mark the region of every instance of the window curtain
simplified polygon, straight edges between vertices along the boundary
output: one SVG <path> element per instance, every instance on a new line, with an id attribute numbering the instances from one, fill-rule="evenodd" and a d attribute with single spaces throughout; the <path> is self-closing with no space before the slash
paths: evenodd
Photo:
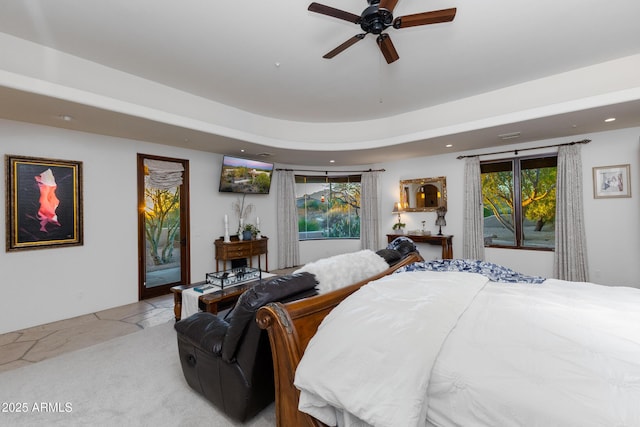
<path id="1" fill-rule="evenodd" d="M 361 196 L 360 229 L 360 233 L 362 249 L 368 249 L 375 250 L 379 249 L 379 217 L 378 194 L 378 187 L 379 173 L 374 171 L 369 172 L 363 172 L 361 178 Z"/>
<path id="2" fill-rule="evenodd" d="M 573 281 L 588 281 L 586 238 L 583 210 L 583 190 L 581 148 L 578 144 L 559 147 L 558 154 L 556 202 L 554 275 L 557 279 Z"/>
<path id="3" fill-rule="evenodd" d="M 469 157 L 465 159 L 464 187 L 465 189 L 463 228 L 463 258 L 467 259 L 484 260 L 483 217 L 483 203 L 481 179 L 480 162 L 479 157 Z"/>
<path id="4" fill-rule="evenodd" d="M 278 268 L 281 269 L 299 265 L 298 217 L 297 214 L 295 190 L 295 176 L 293 171 L 289 170 L 277 170 L 277 187 L 278 201 L 277 205 L 278 263 Z"/>
<path id="5" fill-rule="evenodd" d="M 145 177 L 146 185 L 149 187 L 162 190 L 168 190 L 180 186 L 183 181 L 183 174 L 184 168 L 181 163 L 172 162 L 149 159 L 144 159 L 145 173 Z"/>

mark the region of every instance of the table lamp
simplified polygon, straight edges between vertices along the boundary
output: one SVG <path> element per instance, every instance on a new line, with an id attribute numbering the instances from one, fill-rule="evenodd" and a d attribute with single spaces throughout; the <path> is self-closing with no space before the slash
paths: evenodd
<path id="1" fill-rule="evenodd" d="M 435 225 L 439 226 L 439 230 L 438 235 L 440 236 L 444 235 L 442 233 L 442 226 L 446 226 L 446 222 L 445 217 L 447 211 L 445 207 L 440 207 L 436 209 L 437 216 L 435 224 Z"/>
<path id="2" fill-rule="evenodd" d="M 401 202 L 396 202 L 392 211 L 393 214 L 397 214 L 398 216 L 398 220 L 396 224 L 394 225 L 393 229 L 396 230 L 400 231 L 406 225 L 401 222 L 401 215 L 402 209 Z"/>

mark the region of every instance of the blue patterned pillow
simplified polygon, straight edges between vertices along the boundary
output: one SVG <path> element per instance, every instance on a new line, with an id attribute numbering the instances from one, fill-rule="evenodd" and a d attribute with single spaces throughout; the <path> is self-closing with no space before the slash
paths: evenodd
<path id="1" fill-rule="evenodd" d="M 475 260 L 455 259 L 453 260 L 448 259 L 444 260 L 438 260 L 418 262 L 409 265 L 398 269 L 395 273 L 407 271 L 452 271 L 478 273 L 483 275 L 492 281 L 497 282 L 522 283 L 539 284 L 545 281 L 545 278 L 538 276 L 529 276 L 514 271 L 506 267 L 483 261 Z"/>

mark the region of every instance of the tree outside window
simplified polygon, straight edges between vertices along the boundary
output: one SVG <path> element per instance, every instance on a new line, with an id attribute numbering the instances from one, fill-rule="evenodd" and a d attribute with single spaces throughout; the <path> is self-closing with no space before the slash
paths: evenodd
<path id="1" fill-rule="evenodd" d="M 145 187 L 145 232 L 148 245 L 148 255 L 153 260 L 153 264 L 157 266 L 167 264 L 173 262 L 174 254 L 174 249 L 179 239 L 180 233 L 180 196 L 178 187 L 167 190 Z"/>
<path id="2" fill-rule="evenodd" d="M 296 201 L 298 212 L 299 240 L 360 238 L 360 175 L 354 175 L 338 177 L 304 176 L 298 175 L 296 179 Z"/>
<path id="3" fill-rule="evenodd" d="M 485 246 L 497 247 L 555 249 L 556 170 L 558 156 L 554 155 L 516 158 L 504 160 L 481 162 L 481 174 L 484 210 L 484 234 Z"/>

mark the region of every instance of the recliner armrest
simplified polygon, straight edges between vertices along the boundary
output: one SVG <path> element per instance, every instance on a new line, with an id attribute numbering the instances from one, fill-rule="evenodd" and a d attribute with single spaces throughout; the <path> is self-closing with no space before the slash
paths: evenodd
<path id="1" fill-rule="evenodd" d="M 229 327 L 228 322 L 211 313 L 205 312 L 198 312 L 187 318 L 179 321 L 174 326 L 175 330 L 194 345 L 199 347 L 206 351 L 213 353 L 217 355 L 221 355 L 224 339 Z"/>
<path id="2" fill-rule="evenodd" d="M 234 359 L 234 357 L 245 330 L 249 322 L 255 322 L 255 312 L 262 306 L 270 302 L 280 301 L 298 293 L 314 290 L 317 283 L 315 276 L 310 273 L 305 272 L 282 276 L 273 278 L 265 282 L 260 282 L 241 295 L 236 305 L 227 319 L 229 323 L 229 330 L 224 341 L 222 359 L 228 362 Z"/>

